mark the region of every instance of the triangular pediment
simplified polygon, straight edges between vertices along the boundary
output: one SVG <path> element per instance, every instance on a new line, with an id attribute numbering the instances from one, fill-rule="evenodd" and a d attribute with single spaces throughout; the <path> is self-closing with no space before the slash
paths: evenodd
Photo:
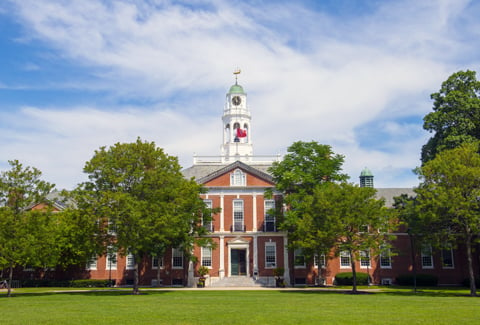
<path id="1" fill-rule="evenodd" d="M 244 163 L 240 161 L 237 161 L 229 165 L 222 167 L 203 177 L 197 180 L 199 183 L 204 184 L 221 176 L 231 172 L 237 169 L 240 169 L 258 179 L 270 184 L 273 184 L 273 180 L 272 176 L 256 168 Z"/>
<path id="2" fill-rule="evenodd" d="M 227 242 L 228 245 L 244 245 L 248 245 L 250 242 L 246 239 L 239 236 Z"/>

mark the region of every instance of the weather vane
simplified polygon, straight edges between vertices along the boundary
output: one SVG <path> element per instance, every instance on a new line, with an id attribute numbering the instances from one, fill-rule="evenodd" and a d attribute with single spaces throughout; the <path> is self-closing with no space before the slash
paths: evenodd
<path id="1" fill-rule="evenodd" d="M 233 73 L 235 76 L 235 83 L 237 84 L 238 75 L 242 72 L 241 71 L 239 68 L 236 68 Z"/>

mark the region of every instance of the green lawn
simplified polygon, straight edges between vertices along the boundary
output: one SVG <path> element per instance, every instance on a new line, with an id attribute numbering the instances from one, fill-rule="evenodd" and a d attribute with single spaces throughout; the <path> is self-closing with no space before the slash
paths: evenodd
<path id="1" fill-rule="evenodd" d="M 135 296 L 124 290 L 110 291 L 100 290 L 80 292 L 53 292 L 48 289 L 18 289 L 12 298 L 6 298 L 4 293 L 0 293 L 0 324 L 205 324 L 389 324 L 453 324 L 480 323 L 480 299 L 466 296 L 468 292 L 462 289 L 423 290 L 415 295 L 409 290 L 394 289 L 389 291 L 355 295 L 336 291 L 310 291 L 304 290 L 290 291 L 271 290 L 241 291 L 180 290 L 142 291 L 141 295 Z"/>

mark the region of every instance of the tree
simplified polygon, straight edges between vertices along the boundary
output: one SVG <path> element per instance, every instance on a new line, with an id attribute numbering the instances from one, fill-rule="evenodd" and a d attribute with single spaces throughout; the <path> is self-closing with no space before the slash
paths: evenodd
<path id="1" fill-rule="evenodd" d="M 13 276 L 13 269 L 17 266 L 54 266 L 56 262 L 54 239 L 56 233 L 55 228 L 56 224 L 50 210 L 38 211 L 30 209 L 33 205 L 42 202 L 48 203 L 46 196 L 54 187 L 54 185 L 40 179 L 42 173 L 34 167 L 25 167 L 17 160 L 9 161 L 11 169 L 0 174 L 0 265 L 9 269 L 8 296 L 11 296 L 11 284 Z"/>
<path id="2" fill-rule="evenodd" d="M 138 273 L 139 261 L 149 254 L 162 254 L 167 247 L 182 247 L 187 254 L 192 250 L 195 236 L 202 234 L 205 230 L 201 225 L 201 215 L 207 210 L 199 195 L 205 190 L 194 181 L 184 179 L 176 157 L 169 156 L 161 149 L 156 147 L 154 143 L 143 142 L 138 138 L 134 143 L 115 144 L 109 148 L 103 147 L 96 151 L 92 159 L 85 164 L 84 172 L 88 174 L 89 181 L 80 185 L 79 189 L 88 213 L 93 213 L 100 221 L 100 225 L 109 226 L 111 230 L 105 234 L 105 246 L 113 246 L 123 255 L 131 254 L 134 258 L 134 294 L 138 294 Z"/>
<path id="3" fill-rule="evenodd" d="M 416 202 L 418 209 L 418 217 L 424 231 L 423 236 L 438 246 L 449 242 L 453 246 L 460 241 L 465 245 L 465 251 L 467 258 L 470 283 L 470 294 L 475 297 L 476 291 L 472 257 L 472 245 L 478 241 L 478 235 L 480 231 L 480 165 L 479 142 L 463 143 L 459 148 L 441 151 L 435 158 L 416 170 L 422 182 L 415 191 L 417 195 Z"/>
<path id="4" fill-rule="evenodd" d="M 439 91 L 430 95 L 434 102 L 433 107 L 433 111 L 424 117 L 424 129 L 435 133 L 422 148 L 422 164 L 431 160 L 442 150 L 454 148 L 466 142 L 472 142 L 480 139 L 480 81 L 477 81 L 475 71 L 466 70 L 454 73 L 443 83 Z"/>
<path id="5" fill-rule="evenodd" d="M 350 261 L 353 277 L 353 292 L 357 293 L 356 268 L 356 261 L 362 261 L 370 266 L 370 256 L 375 255 L 384 247 L 392 237 L 389 233 L 394 225 L 390 214 L 384 206 L 384 200 L 375 199 L 376 189 L 363 187 L 343 182 L 339 184 L 333 183 L 326 183 L 316 187 L 303 217 L 298 223 L 295 233 L 296 245 L 310 249 L 334 250 L 335 255 L 346 254 Z"/>

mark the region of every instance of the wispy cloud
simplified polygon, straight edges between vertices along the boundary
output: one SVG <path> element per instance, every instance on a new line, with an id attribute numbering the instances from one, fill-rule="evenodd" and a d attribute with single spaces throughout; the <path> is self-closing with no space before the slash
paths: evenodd
<path id="1" fill-rule="evenodd" d="M 358 15 L 319 10 L 301 2 L 244 2 L 234 5 L 227 1 L 170 2 L 166 1 L 54 1 L 24 0 L 11 2 L 15 19 L 21 23 L 30 42 L 40 42 L 54 53 L 50 59 L 66 62 L 85 73 L 81 79 L 67 72 L 51 81 L 52 89 L 73 88 L 83 90 L 101 89 L 109 106 L 96 105 L 94 99 L 86 103 L 34 105 L 6 118 L 16 126 L 8 129 L 12 143 L 0 146 L 3 156 L 20 155 L 68 187 L 95 148 L 121 141 L 133 141 L 137 136 L 154 141 L 172 154 L 178 155 L 185 166 L 189 164 L 192 153 L 207 154 L 219 153 L 221 130 L 220 118 L 225 93 L 233 79 L 229 73 L 238 66 L 244 70 L 239 80 L 248 93 L 253 119 L 252 130 L 257 154 L 281 154 L 295 140 L 314 140 L 332 145 L 335 151 L 346 155 L 345 169 L 354 179 L 366 165 L 375 173 L 378 186 L 414 185 L 417 177 L 405 173 L 418 165 L 420 148 L 428 136 L 421 128 L 422 118 L 432 107 L 429 97 L 452 72 L 467 68 L 474 69 L 479 61 L 477 56 L 480 7 L 475 2 L 450 0 L 438 1 L 382 1 Z M 8 79 L 0 79 L 0 83 L 8 84 Z M 141 101 L 142 105 L 124 104 Z"/>

